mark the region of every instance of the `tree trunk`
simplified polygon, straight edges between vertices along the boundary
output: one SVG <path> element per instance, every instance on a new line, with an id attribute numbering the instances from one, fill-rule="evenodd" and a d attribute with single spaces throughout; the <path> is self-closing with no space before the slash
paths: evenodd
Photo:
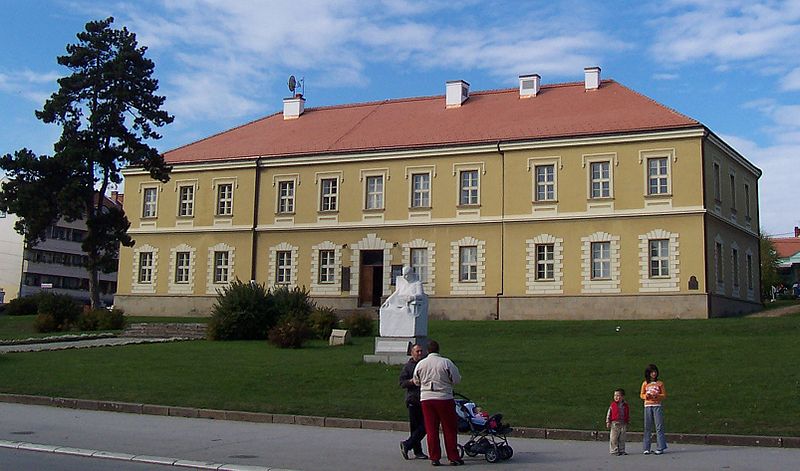
<path id="1" fill-rule="evenodd" d="M 91 307 L 93 310 L 101 307 L 100 303 L 99 280 L 99 276 L 98 271 L 96 267 L 89 268 L 89 283 L 90 299 Z"/>

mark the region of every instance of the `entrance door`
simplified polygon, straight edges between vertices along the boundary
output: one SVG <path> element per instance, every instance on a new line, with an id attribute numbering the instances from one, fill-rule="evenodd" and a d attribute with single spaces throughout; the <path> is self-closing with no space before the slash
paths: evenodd
<path id="1" fill-rule="evenodd" d="M 379 306 L 381 302 L 382 293 L 383 267 L 383 250 L 361 250 L 360 255 L 361 259 L 359 273 L 359 306 Z"/>

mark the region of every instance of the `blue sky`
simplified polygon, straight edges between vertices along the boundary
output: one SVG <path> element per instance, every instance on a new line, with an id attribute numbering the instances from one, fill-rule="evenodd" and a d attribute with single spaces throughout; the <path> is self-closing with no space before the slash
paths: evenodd
<path id="1" fill-rule="evenodd" d="M 705 124 L 765 172 L 760 181 L 761 224 L 769 234 L 788 234 L 800 221 L 800 166 L 796 162 L 800 157 L 800 0 L 759 2 L 734 0 L 665 0 L 657 2 L 593 1 L 410 1 L 398 0 L 284 1 L 194 0 L 168 1 L 0 0 L 0 110 L 0 154 L 27 147 L 39 153 L 51 153 L 60 129 L 39 123 L 33 113 L 57 87 L 55 80 L 67 73 L 54 60 L 89 20 L 115 16 L 117 26 L 127 26 L 148 49 L 169 112 L 175 115 L 175 123 L 161 130 L 164 138 L 155 145 L 164 151 L 280 110 L 289 74 L 305 78 L 306 107 L 404 97 L 443 94 L 446 80 L 466 79 L 474 90 L 514 87 L 520 74 L 539 73 L 544 84 L 582 80 L 584 66 L 602 66 L 602 77 L 614 79 Z"/>

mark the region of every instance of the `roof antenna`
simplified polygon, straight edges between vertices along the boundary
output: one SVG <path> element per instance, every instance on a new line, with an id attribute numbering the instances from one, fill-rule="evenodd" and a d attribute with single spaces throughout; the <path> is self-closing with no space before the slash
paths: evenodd
<path id="1" fill-rule="evenodd" d="M 302 97 L 304 94 L 304 78 L 302 78 L 298 81 L 294 75 L 290 75 L 288 82 L 288 87 L 293 96 L 298 97 Z"/>

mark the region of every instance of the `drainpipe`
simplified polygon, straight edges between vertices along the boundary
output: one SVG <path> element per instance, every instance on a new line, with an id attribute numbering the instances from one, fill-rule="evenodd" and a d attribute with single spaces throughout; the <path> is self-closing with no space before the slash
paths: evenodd
<path id="1" fill-rule="evenodd" d="M 716 272 L 712 273 L 709 266 L 709 257 L 708 253 L 709 249 L 708 226 L 709 217 L 708 213 L 710 208 L 709 199 L 706 190 L 707 181 L 706 180 L 706 152 L 705 154 L 706 141 L 708 134 L 708 130 L 706 129 L 701 140 L 701 183 L 703 206 L 704 207 L 702 229 L 704 266 L 705 274 L 704 272 L 707 312 L 708 319 L 712 317 L 712 308 L 713 310 L 711 283 L 713 279 L 714 286 L 716 286 Z"/>
<path id="2" fill-rule="evenodd" d="M 496 311 L 495 320 L 500 320 L 500 298 L 504 292 L 504 280 L 505 276 L 504 269 L 504 261 L 505 255 L 504 251 L 505 233 L 505 175 L 504 177 L 505 171 L 504 152 L 500 149 L 501 141 L 497 140 L 497 152 L 499 153 L 501 162 L 501 185 L 500 189 L 501 195 L 501 225 L 500 248 L 500 265 L 501 283 L 500 290 L 496 295 Z"/>
<path id="3" fill-rule="evenodd" d="M 251 273 L 250 280 L 256 280 L 257 253 L 257 235 L 258 217 L 260 194 L 260 165 L 261 159 L 260 157 L 256 159 L 255 166 L 254 191 L 253 216 L 251 259 Z"/>

